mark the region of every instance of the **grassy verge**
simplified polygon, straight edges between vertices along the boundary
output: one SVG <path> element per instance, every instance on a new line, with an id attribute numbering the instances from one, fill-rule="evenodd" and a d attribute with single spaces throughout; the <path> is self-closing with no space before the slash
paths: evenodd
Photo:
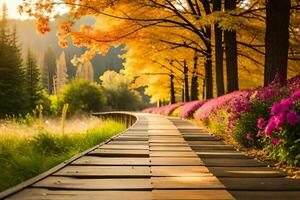
<path id="1" fill-rule="evenodd" d="M 42 125 L 39 123 L 33 123 L 34 125 L 12 122 L 0 122 L 0 167 L 1 171 L 0 176 L 0 191 L 4 190 L 50 169 L 56 165 L 83 151 L 100 143 L 116 134 L 125 130 L 125 125 L 112 121 L 101 122 L 99 119 L 93 118 L 84 118 L 86 119 L 67 120 L 64 125 L 63 131 L 60 130 L 61 125 L 59 120 L 44 121 Z"/>

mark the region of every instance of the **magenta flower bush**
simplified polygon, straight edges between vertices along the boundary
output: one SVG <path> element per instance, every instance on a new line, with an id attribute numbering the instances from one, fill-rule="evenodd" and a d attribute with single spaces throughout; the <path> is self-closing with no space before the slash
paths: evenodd
<path id="1" fill-rule="evenodd" d="M 142 111 L 144 112 L 149 113 L 152 113 L 164 115 L 171 115 L 174 110 L 183 105 L 185 104 L 181 102 L 178 103 L 169 105 L 160 107 L 156 108 L 158 107 L 149 108 Z"/>
<path id="2" fill-rule="evenodd" d="M 181 107 L 181 109 L 179 113 L 179 117 L 182 118 L 189 118 L 193 117 L 193 115 L 196 111 L 197 110 L 206 102 L 202 100 L 199 101 L 195 101 L 189 102 L 185 104 Z"/>
<path id="3" fill-rule="evenodd" d="M 179 103 L 158 108 L 154 108 L 146 109 L 145 112 L 155 113 L 167 115 L 171 115 L 174 110 L 180 107 L 178 116 L 182 118 L 190 118 L 194 116 L 196 120 L 201 122 L 213 131 L 225 134 L 224 137 L 229 137 L 233 139 L 239 144 L 247 148 L 264 149 L 268 152 L 269 156 L 282 163 L 293 165 L 300 166 L 300 75 L 287 80 L 277 75 L 274 81 L 266 87 L 261 87 L 251 90 L 241 90 L 205 101 L 196 101 L 185 103 Z"/>

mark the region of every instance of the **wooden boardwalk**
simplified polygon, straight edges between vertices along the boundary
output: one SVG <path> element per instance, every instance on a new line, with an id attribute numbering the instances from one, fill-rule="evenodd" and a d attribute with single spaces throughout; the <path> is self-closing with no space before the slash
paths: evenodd
<path id="1" fill-rule="evenodd" d="M 97 200 L 189 200 L 212 199 L 216 200 L 243 199 L 278 199 L 283 200 L 300 199 L 300 180 L 286 178 L 285 174 L 268 167 L 264 164 L 247 157 L 242 153 L 236 151 L 233 147 L 223 144 L 205 130 L 177 118 L 168 118 L 157 115 L 147 114 L 136 114 L 138 118 L 136 124 L 123 133 L 104 144 L 86 152 L 74 159 L 53 169 L 41 176 L 13 189 L 0 194 L 0 197 L 12 200 Z"/>

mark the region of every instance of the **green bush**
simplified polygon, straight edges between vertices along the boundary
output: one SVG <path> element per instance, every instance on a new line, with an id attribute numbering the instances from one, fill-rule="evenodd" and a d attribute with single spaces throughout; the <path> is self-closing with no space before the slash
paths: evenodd
<path id="1" fill-rule="evenodd" d="M 113 71 L 106 71 L 100 78 L 101 82 L 102 80 L 102 85 L 104 89 L 105 94 L 107 98 L 107 106 L 111 108 L 109 109 L 116 110 L 140 110 L 143 105 L 142 98 L 140 94 L 136 91 L 131 89 L 128 82 L 124 76 L 123 75 Z"/>
<path id="2" fill-rule="evenodd" d="M 257 137 L 256 136 L 258 132 L 257 122 L 260 117 L 265 117 L 269 115 L 269 104 L 263 103 L 258 101 L 254 101 L 251 106 L 251 107 L 250 111 L 242 113 L 241 114 L 240 118 L 236 121 L 232 129 L 233 138 L 240 144 L 247 148 L 252 147 L 261 148 L 265 145 L 263 145 L 263 141 Z"/>
<path id="3" fill-rule="evenodd" d="M 59 97 L 60 106 L 67 104 L 69 105 L 69 114 L 72 114 L 84 112 L 97 112 L 103 110 L 106 100 L 104 93 L 100 86 L 96 83 L 92 83 L 84 80 L 74 80 L 69 84 L 68 84 L 62 89 L 62 93 Z"/>

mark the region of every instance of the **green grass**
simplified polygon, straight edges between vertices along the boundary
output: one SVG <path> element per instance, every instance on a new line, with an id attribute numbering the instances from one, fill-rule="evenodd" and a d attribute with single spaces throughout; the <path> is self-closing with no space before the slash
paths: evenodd
<path id="1" fill-rule="evenodd" d="M 71 131 L 62 133 L 53 131 L 56 129 L 44 127 L 43 128 L 29 127 L 23 124 L 10 124 L 0 123 L 0 192 L 39 174 L 70 158 L 75 155 L 88 149 L 125 130 L 125 125 L 112 121 L 105 121 L 92 126 L 78 127 L 79 132 L 75 131 L 77 127 L 72 127 Z M 28 131 L 26 134 L 22 133 L 23 129 Z M 74 125 L 79 123 L 70 123 Z M 6 133 L 2 132 L 6 130 Z M 15 133 L 13 128 L 15 128 Z"/>

